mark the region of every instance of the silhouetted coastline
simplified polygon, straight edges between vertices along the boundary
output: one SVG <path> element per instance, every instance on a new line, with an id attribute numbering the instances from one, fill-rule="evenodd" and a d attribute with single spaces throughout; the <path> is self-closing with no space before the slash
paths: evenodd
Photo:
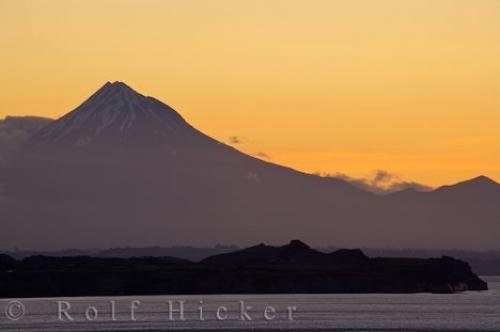
<path id="1" fill-rule="evenodd" d="M 474 273 L 466 262 L 449 257 L 424 259 L 414 258 L 369 258 L 359 249 L 350 250 L 342 249 L 326 254 L 313 249 L 300 241 L 295 240 L 284 246 L 276 247 L 262 244 L 241 250 L 209 257 L 197 263 L 173 257 L 101 258 L 83 256 L 65 257 L 32 256 L 18 261 L 7 255 L 0 255 L 0 297 L 35 297 L 129 295 L 190 294 L 297 293 L 415 293 L 420 292 L 451 293 L 469 290 L 487 290 L 487 284 Z"/>

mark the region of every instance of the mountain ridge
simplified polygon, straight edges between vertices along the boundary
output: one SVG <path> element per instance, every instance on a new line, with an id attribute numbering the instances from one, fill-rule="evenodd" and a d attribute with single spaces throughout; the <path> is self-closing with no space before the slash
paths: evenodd
<path id="1" fill-rule="evenodd" d="M 41 249 L 49 248 L 142 246 L 171 244 L 202 245 L 228 241 L 242 245 L 258 240 L 275 243 L 287 238 L 302 238 L 317 245 L 337 243 L 341 246 L 468 248 L 498 248 L 497 239 L 500 234 L 499 186 L 481 177 L 471 182 L 488 185 L 460 185 L 458 190 L 437 190 L 429 192 L 396 193 L 380 196 L 356 187 L 344 180 L 311 175 L 247 155 L 204 134 L 190 125 L 175 110 L 153 98 L 138 94 L 123 83 L 108 83 L 70 113 L 49 124 L 33 135 L 12 165 L 0 174 L 1 193 L 0 200 L 1 225 L 11 231 L 9 236 L 0 236 L 3 246 L 17 246 Z M 66 236 L 54 238 L 60 233 Z"/>
<path id="2" fill-rule="evenodd" d="M 442 190 L 447 190 L 460 187 L 467 188 L 475 188 L 479 187 L 483 188 L 490 187 L 488 188 L 495 187 L 500 187 L 500 184 L 491 178 L 484 175 L 480 175 L 475 177 L 461 181 L 451 185 L 445 185 L 437 188 L 433 191 Z"/>
<path id="3" fill-rule="evenodd" d="M 181 122 L 187 125 L 192 129 L 210 139 L 220 144 L 223 144 L 207 136 L 190 126 L 188 122 L 177 112 L 173 108 L 151 96 L 144 95 L 131 87 L 122 81 L 108 81 L 81 104 L 77 107 L 56 120 L 37 116 L 7 116 L 4 121 L 28 119 L 38 119 L 46 121 L 46 125 L 35 131 L 33 136 L 29 137 L 29 144 L 38 145 L 38 141 L 43 137 L 47 135 L 52 131 L 51 123 L 62 120 L 80 109 L 93 99 L 103 95 L 109 94 L 113 95 L 120 94 L 126 94 L 135 98 L 142 98 L 152 100 L 157 104 L 164 106 L 162 111 L 169 112 Z M 432 192 L 467 185 L 476 185 L 476 184 L 500 186 L 500 184 L 489 177 L 485 175 L 478 175 L 478 176 L 460 181 L 452 184 L 440 186 L 426 192 Z M 314 176 L 314 174 L 305 173 L 286 166 L 273 163 L 257 158 L 265 162 L 294 170 L 301 173 Z M 401 190 L 392 192 L 389 194 L 396 194 L 409 191 L 422 192 L 411 188 Z M 256 157 L 242 153 L 250 157 L 254 158 Z M 100 130 L 97 130 L 96 134 L 99 134 Z M 233 149 L 235 147 L 227 146 Z M 365 191 L 369 190 L 361 188 Z M 76 145 L 79 145 L 77 140 Z M 336 177 L 331 178 L 338 179 Z"/>

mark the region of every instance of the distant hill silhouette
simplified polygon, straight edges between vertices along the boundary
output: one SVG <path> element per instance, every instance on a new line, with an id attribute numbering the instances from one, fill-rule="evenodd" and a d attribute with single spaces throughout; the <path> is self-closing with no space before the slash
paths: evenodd
<path id="1" fill-rule="evenodd" d="M 5 163 L 11 160 L 22 144 L 43 127 L 53 121 L 52 119 L 32 116 L 7 116 L 6 118 L 0 121 L 0 168 L 4 162 Z"/>
<path id="2" fill-rule="evenodd" d="M 232 252 L 237 251 L 239 248 L 233 245 L 229 246 L 225 245 L 219 245 L 212 247 L 193 247 L 185 246 L 163 247 L 151 247 L 135 248 L 131 247 L 103 249 L 69 249 L 57 251 L 28 251 L 24 250 L 8 251 L 3 253 L 17 259 L 23 259 L 32 256 L 41 256 L 64 257 L 85 256 L 103 258 L 121 258 L 144 257 L 164 257 L 171 256 L 197 262 L 209 257 Z M 392 249 L 362 248 L 363 252 L 370 257 L 402 257 L 425 258 L 446 256 L 450 256 L 462 260 L 467 261 L 475 272 L 479 275 L 500 275 L 500 251 L 473 251 L 446 249 Z M 336 251 L 338 256 L 343 253 L 351 254 L 353 251 L 349 249 L 338 249 L 334 247 L 319 248 L 318 251 L 325 252 L 331 252 Z M 360 252 L 358 248 L 353 252 Z"/>
<path id="3" fill-rule="evenodd" d="M 365 262 L 369 259 L 358 249 L 352 250 L 344 249 L 338 250 L 328 254 L 320 252 L 311 248 L 304 243 L 298 240 L 293 240 L 288 245 L 277 247 L 262 244 L 238 251 L 212 256 L 201 261 L 202 264 L 219 265 L 243 265 L 247 266 L 256 265 L 321 265 L 346 264 L 357 264 Z"/>
<path id="4" fill-rule="evenodd" d="M 102 258 L 109 258 L 107 257 L 118 258 L 145 257 L 161 257 L 172 256 L 194 261 L 199 261 L 210 256 L 229 252 L 239 249 L 235 246 L 225 246 L 220 245 L 212 247 L 196 247 L 184 246 L 162 247 L 141 247 L 137 248 L 131 247 L 127 247 L 103 249 L 71 249 L 46 251 L 26 250 L 5 251 L 4 253 L 17 259 L 23 259 L 30 256 L 46 256 L 59 257 L 86 256 Z"/>
<path id="5" fill-rule="evenodd" d="M 75 110 L 41 128 L 28 139 L 15 159 L 0 171 L 0 225 L 6 232 L 0 232 L 0 247 L 36 249 L 139 247 L 182 245 L 210 246 L 216 243 L 234 243 L 242 245 L 259 241 L 278 243 L 290 238 L 302 238 L 315 245 L 433 248 L 498 249 L 500 232 L 500 185 L 484 177 L 427 192 L 407 191 L 379 196 L 356 187 L 341 179 L 325 178 L 300 172 L 252 157 L 211 138 L 194 128 L 170 107 L 153 98 L 141 95 L 122 82 L 108 82 Z"/>

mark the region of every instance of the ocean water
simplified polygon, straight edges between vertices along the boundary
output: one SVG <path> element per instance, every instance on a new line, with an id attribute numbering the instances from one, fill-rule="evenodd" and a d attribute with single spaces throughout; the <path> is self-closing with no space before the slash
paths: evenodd
<path id="1" fill-rule="evenodd" d="M 147 296 L 16 299 L 0 299 L 0 331 L 128 331 L 209 330 L 246 331 L 256 330 L 265 331 L 312 331 L 316 330 L 329 331 L 500 331 L 500 277 L 485 277 L 491 290 L 480 292 L 468 292 L 453 294 L 360 294 L 356 295 L 338 294 L 311 295 L 307 294 L 269 295 Z M 183 300 L 183 320 L 180 312 L 181 304 Z"/>

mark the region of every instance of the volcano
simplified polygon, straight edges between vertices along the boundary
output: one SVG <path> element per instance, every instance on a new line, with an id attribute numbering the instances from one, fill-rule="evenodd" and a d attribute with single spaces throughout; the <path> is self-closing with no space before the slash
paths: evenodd
<path id="1" fill-rule="evenodd" d="M 38 147 L 51 147 L 82 148 L 88 145 L 95 147 L 101 146 L 118 147 L 123 147 L 151 145 L 165 145 L 174 146 L 194 144 L 204 140 L 214 142 L 192 127 L 173 109 L 154 98 L 145 96 L 138 93 L 124 83 L 120 82 L 108 82 L 76 109 L 39 131 L 30 141 L 30 145 Z"/>
<path id="2" fill-rule="evenodd" d="M 206 135 L 194 128 L 172 108 L 154 98 L 142 95 L 122 82 L 108 82 L 76 109 L 40 129 L 26 141 L 15 160 L 1 172 L 0 224 L 4 230 L 0 236 L 0 247 L 18 247 L 34 249 L 85 248 L 128 246 L 181 245 L 210 245 L 216 243 L 235 243 L 243 245 L 260 241 L 276 243 L 292 238 L 302 238 L 317 245 L 437 248 L 500 249 L 497 240 L 500 234 L 500 184 L 483 177 L 428 192 L 405 191 L 384 196 L 376 195 L 353 186 L 346 181 L 307 174 L 249 156 Z"/>

